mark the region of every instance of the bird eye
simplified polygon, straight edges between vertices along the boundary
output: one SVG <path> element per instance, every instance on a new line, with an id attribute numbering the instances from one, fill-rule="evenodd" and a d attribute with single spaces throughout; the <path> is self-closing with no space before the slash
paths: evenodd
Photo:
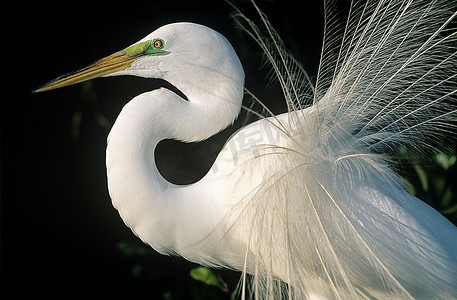
<path id="1" fill-rule="evenodd" d="M 163 46 L 163 41 L 159 39 L 157 39 L 153 41 L 153 47 L 156 49 L 161 49 Z"/>

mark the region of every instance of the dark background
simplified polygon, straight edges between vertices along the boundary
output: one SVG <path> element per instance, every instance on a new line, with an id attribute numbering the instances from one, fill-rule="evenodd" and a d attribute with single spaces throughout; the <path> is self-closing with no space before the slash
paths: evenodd
<path id="1" fill-rule="evenodd" d="M 204 24 L 218 31 L 228 38 L 239 55 L 245 69 L 247 87 L 263 100 L 276 99 L 271 105 L 276 112 L 285 111 L 278 87 L 266 87 L 266 71 L 261 69 L 260 49 L 236 27 L 230 16 L 232 9 L 224 1 L 146 1 L 100 2 L 83 0 L 75 2 L 12 2 L 3 12 L 2 24 L 1 109 L 1 299 L 40 297 L 48 299 L 64 299 L 70 297 L 109 297 L 114 299 L 140 297 L 152 299 L 229 298 L 229 295 L 195 281 L 188 274 L 195 265 L 178 258 L 161 256 L 142 244 L 124 224 L 111 204 L 106 185 L 105 158 L 106 137 L 122 106 L 137 94 L 166 85 L 164 81 L 129 77 L 103 78 L 58 90 L 36 94 L 30 92 L 49 80 L 122 49 L 140 39 L 162 25 L 179 21 L 187 21 Z M 323 7 L 296 1 L 258 1 L 287 45 L 311 75 L 315 75 L 319 58 L 323 19 Z M 188 145 L 176 142 L 162 142 L 156 152 L 162 173 L 172 182 L 185 183 L 195 181 L 205 174 L 226 138 L 247 119 L 242 116 L 235 126 L 206 142 Z M 238 279 L 236 272 L 217 271 L 232 291 Z M 241 1 L 237 4 L 245 8 L 249 15 L 256 18 L 248 3 Z"/>

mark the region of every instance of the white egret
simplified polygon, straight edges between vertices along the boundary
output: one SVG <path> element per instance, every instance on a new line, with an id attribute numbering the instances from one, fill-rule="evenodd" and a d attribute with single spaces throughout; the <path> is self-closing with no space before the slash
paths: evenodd
<path id="1" fill-rule="evenodd" d="M 140 94 L 127 103 L 119 115 L 109 135 L 106 156 L 109 193 L 123 220 L 142 240 L 160 253 L 178 255 L 201 265 L 232 268 L 251 275 L 251 292 L 258 298 L 303 298 L 354 299 L 455 298 L 457 294 L 457 228 L 434 209 L 405 191 L 386 154 L 400 145 L 411 146 L 420 151 L 431 149 L 429 142 L 454 133 L 456 114 L 456 30 L 451 26 L 457 14 L 453 1 L 380 1 L 352 4 L 345 30 L 337 31 L 331 17 L 327 18 L 320 66 L 315 85 L 288 52 L 260 10 L 261 29 L 238 11 L 236 19 L 259 44 L 276 73 L 290 111 L 276 116 L 271 114 L 243 128 L 231 137 L 215 161 L 213 169 L 197 183 L 182 186 L 171 184 L 158 173 L 154 158 L 154 148 L 162 139 L 174 139 L 187 142 L 201 141 L 217 133 L 232 123 L 242 107 L 244 71 L 234 49 L 222 35 L 204 26 L 190 23 L 179 23 L 163 26 L 136 43 L 81 70 L 55 79 L 36 91 L 45 91 L 101 76 L 131 75 L 166 79 L 184 93 L 188 100 L 165 88 Z M 331 14 L 331 6 L 326 5 L 326 12 Z"/>

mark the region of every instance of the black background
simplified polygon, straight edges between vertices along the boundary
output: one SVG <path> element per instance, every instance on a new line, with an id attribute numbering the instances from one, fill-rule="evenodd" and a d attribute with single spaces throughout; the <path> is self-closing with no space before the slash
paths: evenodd
<path id="1" fill-rule="evenodd" d="M 267 72 L 261 69 L 260 49 L 236 27 L 230 16 L 232 9 L 223 1 L 120 1 L 100 2 L 83 0 L 75 2 L 56 1 L 12 2 L 2 10 L 1 101 L 1 272 L 1 299 L 40 297 L 48 299 L 63 299 L 74 296 L 122 298 L 145 297 L 149 299 L 202 297 L 198 289 L 206 289 L 189 278 L 189 270 L 196 266 L 181 259 L 162 256 L 142 244 L 123 223 L 111 203 L 106 185 L 105 158 L 106 137 L 122 106 L 137 94 L 166 85 L 163 81 L 130 77 L 103 78 L 53 91 L 35 94 L 30 92 L 49 80 L 122 49 L 140 39 L 162 25 L 173 22 L 186 21 L 204 24 L 218 31 L 228 38 L 239 55 L 245 69 L 247 87 L 262 99 L 281 99 L 278 87 L 265 88 Z M 311 74 L 315 76 L 319 56 L 323 22 L 323 9 L 322 5 L 291 1 L 259 1 L 259 6 L 265 11 L 287 45 Z M 161 170 L 169 180 L 179 183 L 196 181 L 207 171 L 226 138 L 243 123 L 243 117 L 234 126 L 206 142 L 190 145 L 174 142 L 160 143 L 157 155 Z M 270 103 L 277 112 L 286 110 L 281 101 Z M 241 1 L 250 16 L 256 18 L 248 3 Z M 225 272 L 225 278 L 237 278 L 235 273 Z"/>

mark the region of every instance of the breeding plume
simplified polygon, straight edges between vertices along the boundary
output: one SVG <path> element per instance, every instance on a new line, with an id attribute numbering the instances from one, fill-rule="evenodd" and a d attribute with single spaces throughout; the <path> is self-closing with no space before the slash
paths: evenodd
<path id="1" fill-rule="evenodd" d="M 457 33 L 455 29 L 456 3 L 448 0 L 426 1 L 378 0 L 352 4 L 347 21 L 337 27 L 334 4 L 325 3 L 325 29 L 318 73 L 313 81 L 288 51 L 261 11 L 253 4 L 258 13 L 259 25 L 253 22 L 235 8 L 235 21 L 259 44 L 282 89 L 288 112 L 276 116 L 264 105 L 261 110 L 264 114 L 245 108 L 258 116 L 259 120 L 242 128 L 229 139 L 206 176 L 191 185 L 173 185 L 162 177 L 155 164 L 154 150 L 159 141 L 171 138 L 189 143 L 204 140 L 230 125 L 243 107 L 244 71 L 234 49 L 222 35 L 205 26 L 189 23 L 177 23 L 163 26 L 136 43 L 76 72 L 55 79 L 36 91 L 45 91 L 101 76 L 132 75 L 151 78 L 162 78 L 177 87 L 188 99 L 164 88 L 137 95 L 124 106 L 108 136 L 106 159 L 109 192 L 114 205 L 127 225 L 146 243 L 160 253 L 180 256 L 205 266 L 230 268 L 242 271 L 241 297 L 305 299 L 450 299 L 457 296 L 457 228 L 435 210 L 406 191 L 389 156 L 402 145 L 424 153 L 443 139 L 455 136 L 457 115 L 456 86 Z M 261 104 L 261 100 L 246 92 Z"/>

